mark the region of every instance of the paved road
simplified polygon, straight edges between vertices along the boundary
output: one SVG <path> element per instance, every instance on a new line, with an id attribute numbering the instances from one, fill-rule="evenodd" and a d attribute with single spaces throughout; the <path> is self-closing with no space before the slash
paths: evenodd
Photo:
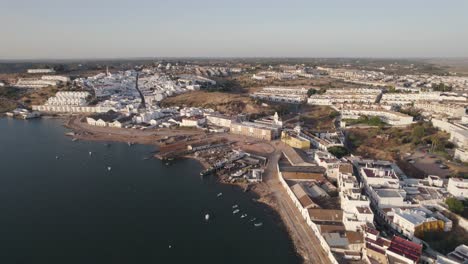
<path id="1" fill-rule="evenodd" d="M 305 263 L 331 263 L 328 258 L 318 239 L 306 222 L 288 195 L 286 191 L 279 181 L 277 171 L 277 165 L 283 149 L 288 146 L 281 142 L 275 142 L 274 145 L 276 149 L 269 157 L 269 161 L 265 170 L 264 181 L 268 185 L 271 192 L 274 196 L 278 206 L 278 211 L 285 224 L 291 232 L 291 237 L 300 243 L 296 246 L 298 246 L 305 259 Z"/>

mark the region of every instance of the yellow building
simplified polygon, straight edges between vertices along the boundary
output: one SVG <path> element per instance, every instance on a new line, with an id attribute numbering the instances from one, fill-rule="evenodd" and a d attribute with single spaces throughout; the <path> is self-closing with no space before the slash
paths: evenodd
<path id="1" fill-rule="evenodd" d="M 282 131 L 281 138 L 282 141 L 292 147 L 305 150 L 306 149 L 310 149 L 310 141 L 297 137 L 298 136 L 294 134 L 296 133 L 286 131 Z"/>

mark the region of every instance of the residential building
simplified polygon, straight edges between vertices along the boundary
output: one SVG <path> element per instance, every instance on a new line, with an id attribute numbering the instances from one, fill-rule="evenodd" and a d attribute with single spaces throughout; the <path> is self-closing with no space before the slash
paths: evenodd
<path id="1" fill-rule="evenodd" d="M 27 73 L 34 74 L 38 74 L 51 73 L 55 73 L 55 70 L 53 69 L 43 68 L 45 69 L 27 69 Z"/>
<path id="2" fill-rule="evenodd" d="M 183 117 L 180 124 L 181 127 L 198 127 L 203 126 L 206 122 L 206 121 L 205 117 L 201 116 L 193 116 L 189 117 Z"/>
<path id="3" fill-rule="evenodd" d="M 454 178 L 450 178 L 448 182 L 447 190 L 450 194 L 459 199 L 464 199 L 468 198 L 468 179 Z"/>

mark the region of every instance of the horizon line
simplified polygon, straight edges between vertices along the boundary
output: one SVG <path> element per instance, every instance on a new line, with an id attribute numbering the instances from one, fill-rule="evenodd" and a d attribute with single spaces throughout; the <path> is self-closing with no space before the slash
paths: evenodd
<path id="1" fill-rule="evenodd" d="M 147 60 L 170 59 L 382 59 L 386 60 L 397 59 L 401 60 L 410 59 L 420 60 L 435 59 L 468 59 L 468 56 L 462 56 L 458 57 L 454 56 L 413 56 L 415 57 L 407 56 L 155 56 L 133 57 L 129 56 L 130 57 L 70 57 L 48 58 L 0 58 L 0 63 L 11 62 L 28 62 L 51 61 L 74 61 L 78 60 L 91 61 L 118 60 Z"/>

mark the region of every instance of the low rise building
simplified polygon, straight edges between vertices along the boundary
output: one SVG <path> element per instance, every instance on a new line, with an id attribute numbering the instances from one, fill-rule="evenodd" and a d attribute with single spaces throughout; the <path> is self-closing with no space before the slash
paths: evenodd
<path id="1" fill-rule="evenodd" d="M 190 117 L 183 117 L 180 124 L 181 127 L 199 127 L 205 125 L 206 121 L 205 117 L 201 116 L 192 116 Z"/>
<path id="2" fill-rule="evenodd" d="M 251 122 L 241 122 L 239 123 L 235 122 L 231 124 L 230 133 L 235 134 L 253 137 L 269 141 L 274 139 L 278 137 L 280 131 L 280 127 L 276 126 L 272 126 Z"/>
<path id="3" fill-rule="evenodd" d="M 233 119 L 230 117 L 217 114 L 210 114 L 206 115 L 207 122 L 208 124 L 222 127 L 229 128 L 231 127 L 231 123 L 233 122 Z"/>
<path id="4" fill-rule="evenodd" d="M 300 136 L 300 134 L 295 131 L 289 130 L 283 130 L 281 136 L 281 141 L 282 141 L 290 146 L 294 148 L 303 149 L 303 150 L 310 149 L 310 141 Z"/>
<path id="5" fill-rule="evenodd" d="M 427 209 L 422 207 L 417 208 L 406 209 L 394 208 L 392 209 L 394 213 L 393 216 L 393 222 L 392 224 L 393 228 L 408 238 L 412 240 L 416 237 L 419 238 L 423 238 L 425 232 L 442 231 L 450 231 L 452 226 L 452 221 L 445 217 L 439 217 L 443 215 L 436 215 L 431 211 Z M 447 227 L 445 226 L 447 221 Z"/>
<path id="6" fill-rule="evenodd" d="M 450 178 L 448 182 L 447 189 L 448 192 L 453 196 L 459 199 L 464 199 L 468 198 L 468 179 L 454 178 Z"/>
<path id="7" fill-rule="evenodd" d="M 55 73 L 55 70 L 54 69 L 44 68 L 42 69 L 27 69 L 27 73 L 34 74 L 40 74 Z"/>

